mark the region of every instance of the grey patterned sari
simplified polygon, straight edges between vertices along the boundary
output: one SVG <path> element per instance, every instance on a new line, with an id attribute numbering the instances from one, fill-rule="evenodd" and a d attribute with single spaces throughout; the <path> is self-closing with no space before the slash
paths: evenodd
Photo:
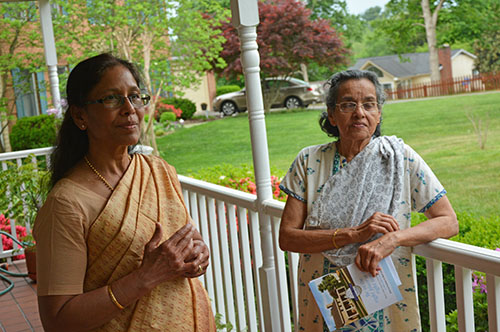
<path id="1" fill-rule="evenodd" d="M 306 227 L 327 229 L 353 227 L 361 224 L 375 212 L 380 212 L 395 216 L 402 191 L 404 172 L 404 142 L 395 136 L 382 136 L 376 138 L 372 138 L 368 145 L 350 161 L 348 165 L 329 178 L 318 198 L 314 203 L 306 220 Z M 329 250 L 322 253 L 336 266 L 345 266 L 354 262 L 358 248 L 363 243 L 353 243 L 338 249 Z M 373 241 L 376 236 L 367 241 Z"/>

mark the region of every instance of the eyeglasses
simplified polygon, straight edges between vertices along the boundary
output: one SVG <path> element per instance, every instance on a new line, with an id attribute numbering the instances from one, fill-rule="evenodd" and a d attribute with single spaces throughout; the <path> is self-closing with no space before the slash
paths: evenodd
<path id="1" fill-rule="evenodd" d="M 132 94 L 128 96 L 116 95 L 110 95 L 98 100 L 91 101 L 87 101 L 84 105 L 101 103 L 104 107 L 112 109 L 117 108 L 121 106 L 125 103 L 125 99 L 126 97 L 135 108 L 141 108 L 149 104 L 151 97 L 146 94 Z"/>
<path id="2" fill-rule="evenodd" d="M 341 112 L 346 113 L 350 113 L 354 112 L 357 108 L 358 104 L 360 104 L 363 109 L 367 112 L 373 112 L 378 111 L 378 103 L 376 102 L 367 102 L 363 103 L 349 102 L 343 102 L 337 104 Z"/>

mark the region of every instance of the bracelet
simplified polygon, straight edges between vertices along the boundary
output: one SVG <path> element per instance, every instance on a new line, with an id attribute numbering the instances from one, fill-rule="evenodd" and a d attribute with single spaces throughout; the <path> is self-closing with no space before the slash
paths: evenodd
<path id="1" fill-rule="evenodd" d="M 107 290 L 111 300 L 120 310 L 123 310 L 125 307 L 120 304 L 117 300 L 114 294 L 113 293 L 110 285 L 107 285 Z"/>
<path id="2" fill-rule="evenodd" d="M 339 230 L 340 229 L 336 229 L 333 235 L 332 240 L 333 244 L 335 248 L 335 249 L 339 249 L 339 248 L 336 243 L 335 238 L 336 235 Z"/>

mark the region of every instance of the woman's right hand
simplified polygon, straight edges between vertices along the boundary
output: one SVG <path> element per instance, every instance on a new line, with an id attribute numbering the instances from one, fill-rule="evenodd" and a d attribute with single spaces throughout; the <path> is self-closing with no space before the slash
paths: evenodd
<path id="1" fill-rule="evenodd" d="M 373 236 L 378 233 L 385 234 L 390 232 L 399 231 L 399 225 L 395 218 L 391 215 L 385 214 L 380 212 L 376 212 L 360 225 L 355 227 L 354 228 L 354 236 L 355 242 L 364 242 L 368 240 Z"/>
<path id="2" fill-rule="evenodd" d="M 187 273 L 199 268 L 197 262 L 185 262 L 187 258 L 193 256 L 193 251 L 197 250 L 194 245 L 195 227 L 190 223 L 185 225 L 164 242 L 160 243 L 162 236 L 162 226 L 156 222 L 156 229 L 151 239 L 146 245 L 144 251 L 144 257 L 140 269 L 144 274 L 144 281 L 153 287 L 162 282 L 182 277 Z"/>

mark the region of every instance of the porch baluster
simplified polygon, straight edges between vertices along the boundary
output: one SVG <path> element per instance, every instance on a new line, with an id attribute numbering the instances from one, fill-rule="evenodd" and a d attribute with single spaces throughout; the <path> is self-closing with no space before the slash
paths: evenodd
<path id="1" fill-rule="evenodd" d="M 486 274 L 487 289 L 488 307 L 488 311 L 489 331 L 500 331 L 500 277 L 490 274 Z"/>
<path id="2" fill-rule="evenodd" d="M 247 210 L 237 206 L 237 212 L 239 231 L 239 241 L 242 259 L 242 267 L 244 282 L 244 288 L 246 303 L 246 313 L 248 329 L 249 332 L 257 332 L 257 318 L 255 304 L 255 298 L 253 277 L 252 270 L 252 259 L 250 249 L 250 238 L 248 228 Z"/>
<path id="3" fill-rule="evenodd" d="M 445 316 L 445 307 L 443 286 L 442 263 L 443 262 L 432 259 L 426 259 L 427 281 L 428 289 L 429 316 L 431 332 L 446 332 L 446 328 L 445 321 L 441 318 Z"/>
<path id="4" fill-rule="evenodd" d="M 459 331 L 471 332 L 475 332 L 474 323 L 474 310 L 473 306 L 472 283 L 472 272 L 470 269 L 466 268 L 456 265 L 455 268 L 456 296 L 457 301 L 458 323 Z"/>

